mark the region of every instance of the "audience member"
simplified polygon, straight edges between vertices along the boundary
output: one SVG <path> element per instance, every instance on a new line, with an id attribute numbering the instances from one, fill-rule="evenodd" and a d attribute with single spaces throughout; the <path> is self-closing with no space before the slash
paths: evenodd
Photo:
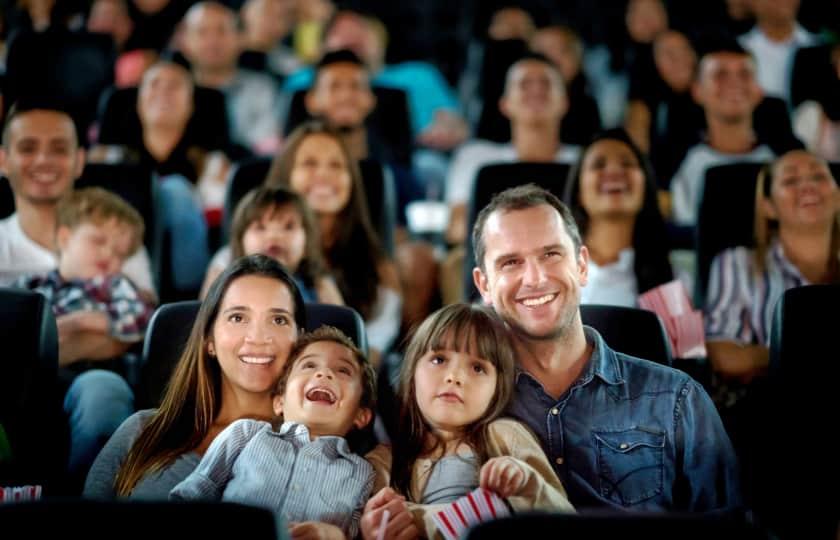
<path id="1" fill-rule="evenodd" d="M 0 285 L 9 285 L 23 275 L 49 272 L 58 266 L 56 237 L 57 207 L 59 200 L 72 190 L 73 183 L 84 167 L 85 151 L 80 147 L 72 119 L 69 115 L 48 105 L 21 102 L 13 106 L 6 117 L 0 150 L 0 163 L 14 195 L 15 213 L 0 221 Z M 148 254 L 142 247 L 124 266 L 124 272 L 140 289 L 154 293 Z"/>
<path id="2" fill-rule="evenodd" d="M 755 248 L 737 247 L 721 252 L 712 263 L 707 295 L 706 326 L 708 358 L 721 383 L 717 397 L 722 408 L 732 406 L 746 392 L 747 384 L 755 377 L 766 372 L 769 359 L 768 348 L 775 304 L 787 289 L 808 284 L 840 282 L 840 190 L 823 160 L 803 150 L 794 150 L 783 155 L 765 168 L 759 177 L 756 193 Z"/>
<path id="3" fill-rule="evenodd" d="M 172 489 L 192 473 L 217 435 L 235 421 L 244 418 L 267 421 L 272 418 L 272 393 L 300 329 L 305 328 L 305 314 L 302 299 L 293 279 L 274 259 L 261 255 L 239 258 L 214 282 L 200 308 L 188 340 L 158 409 L 139 411 L 127 419 L 114 434 L 97 457 L 88 475 L 83 496 L 97 499 L 123 498 L 165 500 Z"/>
<path id="4" fill-rule="evenodd" d="M 67 366 L 79 367 L 80 361 L 98 361 L 114 359 L 126 352 L 131 345 L 142 340 L 155 303 L 145 297 L 121 271 L 126 259 L 137 251 L 142 243 L 144 223 L 138 212 L 119 197 L 100 188 L 88 188 L 73 192 L 62 199 L 58 206 L 55 235 L 59 253 L 58 268 L 47 273 L 20 277 L 17 286 L 39 292 L 47 298 L 56 317 L 59 343 L 59 365 L 63 367 L 61 377 L 73 382 L 65 395 L 64 406 L 71 423 L 71 443 L 68 469 L 73 474 L 83 474 L 90 465 L 106 440 L 133 411 L 133 393 L 125 381 L 116 373 L 100 370 L 86 370 L 77 378 L 78 370 L 69 370 Z"/>
<path id="5" fill-rule="evenodd" d="M 515 511 L 553 511 L 568 512 L 573 510 L 564 490 L 535 437 L 522 424 L 502 417 L 512 396 L 515 376 L 513 344 L 505 324 L 487 307 L 461 303 L 445 306 L 427 318 L 419 327 L 409 343 L 401 368 L 399 396 L 400 422 L 393 436 L 393 452 L 386 452 L 381 446 L 367 457 L 374 463 L 382 483 L 391 478 L 382 496 L 398 493 L 405 496 L 416 527 L 430 538 L 438 538 L 437 527 L 432 518 L 436 511 L 482 487 L 505 499 Z M 367 529 L 381 527 L 381 513 L 373 504 L 368 506 Z"/>
<path id="6" fill-rule="evenodd" d="M 320 242 L 321 238 L 314 216 L 300 195 L 283 187 L 274 188 L 258 187 L 246 194 L 237 206 L 232 220 L 230 244 L 219 250 L 210 262 L 202 291 L 202 299 L 215 280 L 233 261 L 245 255 L 264 254 L 280 262 L 292 275 L 305 301 L 343 305 L 343 299 L 334 280 L 326 269 Z"/>
<path id="7" fill-rule="evenodd" d="M 817 44 L 817 37 L 804 29 L 797 21 L 800 0 L 751 0 L 751 7 L 756 19 L 756 25 L 748 32 L 738 38 L 741 45 L 751 53 L 756 62 L 756 78 L 765 95 L 782 98 L 790 106 L 790 95 L 791 75 L 795 53 L 798 48 Z"/>
<path id="8" fill-rule="evenodd" d="M 347 305 L 357 310 L 364 318 L 374 365 L 378 365 L 377 354 L 387 352 L 396 337 L 400 327 L 402 301 L 398 274 L 394 263 L 387 257 L 371 225 L 358 165 L 352 158 L 339 132 L 319 122 L 309 122 L 298 127 L 290 136 L 284 149 L 275 159 L 265 184 L 270 187 L 284 186 L 300 194 L 318 218 L 322 246 L 328 266 Z"/>
<path id="9" fill-rule="evenodd" d="M 123 51 L 128 39 L 133 31 L 133 23 L 130 17 L 126 0 L 94 0 L 91 4 L 86 24 L 87 32 L 106 34 L 112 37 L 117 51 Z"/>
<path id="10" fill-rule="evenodd" d="M 191 63 L 196 83 L 202 86 L 218 89 L 225 94 L 232 140 L 256 154 L 265 155 L 274 153 L 278 149 L 280 132 L 280 104 L 278 91 L 273 80 L 267 75 L 238 68 L 238 59 L 241 52 L 240 38 L 236 13 L 223 4 L 210 0 L 194 4 L 184 16 L 183 52 Z"/>
<path id="11" fill-rule="evenodd" d="M 736 511 L 741 505 L 738 468 L 734 451 L 713 404 L 701 385 L 681 371 L 612 351 L 595 329 L 582 326 L 579 309 L 581 287 L 587 285 L 589 257 L 569 209 L 553 195 L 530 184 L 500 193 L 480 213 L 473 233 L 476 250 L 475 282 L 483 298 L 508 323 L 515 336 L 518 366 L 513 399 L 509 412 L 535 432 L 576 509 L 603 507 L 626 510 L 665 510 L 679 512 Z"/>
<path id="12" fill-rule="evenodd" d="M 213 442 L 194 471 L 170 492 L 170 500 L 221 500 L 266 507 L 288 522 L 291 537 L 318 538 L 355 538 L 359 528 L 359 519 L 374 482 L 374 472 L 370 463 L 352 451 L 346 438 L 349 432 L 363 428 L 372 420 L 375 401 L 376 373 L 364 355 L 347 336 L 335 328 L 323 326 L 313 332 L 301 336 L 291 353 L 277 385 L 273 400 L 274 424 L 260 420 L 242 419 L 232 423 Z"/>
<path id="13" fill-rule="evenodd" d="M 500 110 L 511 121 L 511 143 L 500 144 L 479 140 L 468 142 L 455 153 L 448 175 L 446 199 L 451 208 L 449 242 L 457 244 L 463 243 L 467 235 L 466 211 L 476 176 L 481 167 L 490 163 L 510 161 L 533 161 L 570 163 L 578 157 L 579 147 L 563 145 L 559 137 L 559 126 L 568 109 L 568 102 L 563 81 L 558 69 L 544 57 L 535 54 L 527 56 L 511 66 L 507 73 L 505 91 L 499 103 Z"/>
<path id="14" fill-rule="evenodd" d="M 302 66 L 302 62 L 293 49 L 287 46 L 284 42 L 286 38 L 290 34 L 295 22 L 295 2 L 288 0 L 246 0 L 240 9 L 241 18 L 243 23 L 243 55 L 250 53 L 257 53 L 265 56 L 263 69 L 277 77 L 282 78 L 296 71 Z M 240 65 L 244 57 L 240 56 Z"/>
<path id="15" fill-rule="evenodd" d="M 749 53 L 733 42 L 710 49 L 702 55 L 698 65 L 698 74 L 692 88 L 693 97 L 703 108 L 706 119 L 707 131 L 704 141 L 690 148 L 670 183 L 672 211 L 671 216 L 674 222 L 680 225 L 691 226 L 695 224 L 706 171 L 709 167 L 735 162 L 757 162 L 772 159 L 773 153 L 769 147 L 758 143 L 753 125 L 753 112 L 762 98 L 762 92 L 756 80 L 755 62 Z"/>
<path id="16" fill-rule="evenodd" d="M 602 131 L 584 151 L 569 175 L 564 198 L 574 217 L 589 255 L 587 285 L 581 289 L 581 303 L 636 306 L 639 294 L 673 279 L 666 242 L 661 241 L 666 235 L 665 223 L 659 211 L 656 195 L 656 183 L 648 160 L 622 129 Z"/>

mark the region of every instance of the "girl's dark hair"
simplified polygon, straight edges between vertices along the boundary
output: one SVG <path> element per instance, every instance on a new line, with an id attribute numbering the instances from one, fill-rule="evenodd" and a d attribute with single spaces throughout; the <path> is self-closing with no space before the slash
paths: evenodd
<path id="1" fill-rule="evenodd" d="M 181 455 L 195 449 L 207 435 L 221 408 L 221 394 L 222 374 L 217 358 L 209 356 L 206 345 L 223 300 L 231 283 L 240 277 L 254 275 L 267 277 L 282 282 L 292 294 L 295 322 L 299 332 L 306 327 L 304 301 L 293 279 L 277 261 L 264 255 L 253 255 L 237 259 L 213 282 L 199 310 L 183 353 L 168 384 L 161 404 L 132 445 L 115 478 L 115 491 L 118 496 L 128 496 L 142 478 L 171 464 Z"/>
<path id="2" fill-rule="evenodd" d="M 261 186 L 248 192 L 238 204 L 234 213 L 231 226 L 231 252 L 234 259 L 245 255 L 242 240 L 247 229 L 252 223 L 261 219 L 266 212 L 273 214 L 281 208 L 287 205 L 293 206 L 301 218 L 302 224 L 306 237 L 303 257 L 294 273 L 302 277 L 305 284 L 310 287 L 314 287 L 317 280 L 327 274 L 320 245 L 320 233 L 311 211 L 301 196 L 285 187 L 278 187 L 272 188 Z"/>
<path id="3" fill-rule="evenodd" d="M 416 329 L 408 345 L 401 368 L 398 394 L 399 412 L 399 431 L 393 439 L 393 459 L 391 475 L 391 486 L 407 497 L 411 492 L 412 467 L 418 458 L 425 455 L 441 455 L 445 444 L 436 437 L 419 409 L 414 382 L 417 365 L 429 351 L 451 350 L 465 352 L 488 361 L 495 366 L 497 377 L 496 390 L 486 411 L 472 424 L 463 427 L 463 442 L 471 447 L 480 465 L 489 458 L 488 425 L 504 413 L 513 395 L 515 354 L 511 336 L 503 321 L 489 308 L 476 304 L 458 303 L 445 306 L 432 314 Z"/>
<path id="4" fill-rule="evenodd" d="M 315 120 L 303 123 L 291 133 L 282 152 L 276 156 L 266 179 L 266 185 L 271 187 L 282 186 L 291 189 L 291 174 L 299 147 L 306 138 L 313 135 L 324 135 L 336 141 L 346 161 L 351 181 L 351 191 L 348 204 L 337 216 L 336 237 L 331 245 L 322 247 L 330 270 L 347 305 L 356 309 L 365 319 L 369 318 L 376 300 L 379 281 L 377 269 L 385 254 L 371 224 L 361 174 L 356 160 L 352 158 L 338 131 L 321 121 Z"/>
<path id="5" fill-rule="evenodd" d="M 667 230 L 657 202 L 657 185 L 653 169 L 648 158 L 632 140 L 625 130 L 618 128 L 603 131 L 595 135 L 591 142 L 581 152 L 577 161 L 570 170 L 564 192 L 563 200 L 570 208 L 579 227 L 582 237 L 586 237 L 589 224 L 589 217 L 580 201 L 580 183 L 584 160 L 592 146 L 604 140 L 613 140 L 625 144 L 637 158 L 644 177 L 644 192 L 642 206 L 635 220 L 632 241 L 634 252 L 634 269 L 638 293 L 642 293 L 650 289 L 673 279 L 673 273 L 668 257 Z"/>

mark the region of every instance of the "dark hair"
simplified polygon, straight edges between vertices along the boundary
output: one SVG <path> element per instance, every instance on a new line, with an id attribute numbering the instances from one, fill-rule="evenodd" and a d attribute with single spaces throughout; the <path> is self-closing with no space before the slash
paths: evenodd
<path id="1" fill-rule="evenodd" d="M 64 116 L 70 121 L 74 128 L 73 132 L 75 139 L 73 142 L 79 147 L 84 139 L 80 137 L 79 127 L 74 117 L 64 105 L 59 98 L 54 99 L 46 98 L 33 97 L 31 98 L 22 98 L 12 104 L 5 116 L 2 134 L 2 142 L 3 146 L 8 148 L 9 142 L 9 131 L 12 124 L 17 117 L 35 111 L 43 111 L 52 112 Z"/>
<path id="2" fill-rule="evenodd" d="M 56 212 L 57 216 L 56 223 L 57 228 L 63 226 L 72 230 L 84 223 L 90 223 L 101 225 L 111 219 L 129 227 L 132 232 L 132 240 L 129 250 L 129 255 L 134 254 L 142 244 L 145 228 L 144 220 L 134 207 L 117 194 L 99 187 L 89 187 L 71 191 L 59 201 Z"/>
<path id="3" fill-rule="evenodd" d="M 698 81 L 701 74 L 701 67 L 705 58 L 710 55 L 717 54 L 731 54 L 748 57 L 755 63 L 755 58 L 751 52 L 743 47 L 735 38 L 728 34 L 711 31 L 699 36 L 696 43 L 697 60 L 695 78 Z"/>
<path id="4" fill-rule="evenodd" d="M 160 470 L 175 461 L 179 456 L 196 448 L 206 436 L 221 408 L 221 395 L 222 375 L 218 360 L 208 354 L 206 343 L 210 336 L 222 302 L 231 283 L 240 277 L 252 275 L 263 276 L 280 281 L 287 287 L 293 298 L 294 318 L 298 331 L 306 327 L 306 319 L 303 299 L 293 279 L 277 261 L 264 255 L 253 255 L 237 259 L 213 282 L 199 310 L 186 345 L 167 386 L 161 404 L 132 445 L 115 478 L 115 491 L 118 496 L 128 496 L 145 475 Z"/>
<path id="5" fill-rule="evenodd" d="M 327 274 L 320 244 L 320 233 L 311 211 L 300 195 L 285 187 L 271 187 L 261 186 L 248 192 L 238 204 L 233 215 L 230 239 L 231 253 L 234 259 L 246 255 L 242 241 L 246 231 L 253 222 L 260 220 L 267 211 L 273 214 L 281 208 L 288 205 L 293 207 L 300 216 L 306 238 L 303 257 L 294 273 L 302 277 L 307 286 L 316 286 L 316 280 Z"/>
<path id="6" fill-rule="evenodd" d="M 292 369 L 307 347 L 314 343 L 321 342 L 333 342 L 350 350 L 360 370 L 362 393 L 360 401 L 360 407 L 374 410 L 376 402 L 376 373 L 371 363 L 350 337 L 337 328 L 325 324 L 313 331 L 300 336 L 291 350 L 283 371 L 277 383 L 275 394 L 282 395 L 285 391 L 285 387 Z"/>
<path id="7" fill-rule="evenodd" d="M 568 94 L 566 86 L 567 82 L 563 78 L 558 66 L 547 57 L 541 53 L 529 50 L 520 55 L 510 66 L 506 71 L 504 88 L 503 93 L 507 94 L 511 80 L 512 74 L 517 66 L 524 62 L 529 61 L 538 62 L 543 64 L 553 73 L 557 76 L 560 86 L 559 88 L 562 94 Z"/>
<path id="8" fill-rule="evenodd" d="M 316 73 L 320 71 L 323 68 L 333 64 L 342 63 L 348 63 L 356 65 L 366 70 L 367 68 L 360 58 L 352 51 L 348 49 L 339 50 L 326 52 L 314 66 Z"/>
<path id="9" fill-rule="evenodd" d="M 378 238 L 371 224 L 361 174 L 356 160 L 352 157 L 343 141 L 339 131 L 318 120 L 312 120 L 299 125 L 290 135 L 282 152 L 275 157 L 266 180 L 267 186 L 283 186 L 290 188 L 291 174 L 298 149 L 306 138 L 313 135 L 324 135 L 334 140 L 339 146 L 347 164 L 351 180 L 350 198 L 347 205 L 337 216 L 337 237 L 332 245 L 323 249 L 331 272 L 347 304 L 357 310 L 367 320 L 376 301 L 379 278 L 376 269 L 385 256 Z"/>
<path id="10" fill-rule="evenodd" d="M 673 279 L 673 274 L 668 257 L 669 249 L 665 239 L 667 235 L 666 227 L 657 202 L 657 185 L 653 169 L 649 160 L 632 140 L 624 129 L 616 128 L 603 131 L 595 135 L 587 147 L 581 151 L 579 158 L 570 170 L 566 183 L 563 199 L 570 209 L 584 238 L 589 227 L 589 217 L 580 200 L 580 184 L 583 164 L 590 149 L 596 144 L 607 139 L 620 142 L 629 148 L 636 158 L 644 176 L 644 192 L 642 205 L 635 219 L 632 241 L 634 252 L 634 273 L 636 277 L 637 291 L 641 293 Z"/>
<path id="11" fill-rule="evenodd" d="M 506 190 L 493 196 L 491 200 L 478 214 L 472 233 L 472 239 L 475 255 L 475 263 L 480 269 L 485 270 L 484 259 L 486 251 L 483 235 L 485 224 L 490 215 L 497 211 L 506 212 L 528 209 L 542 205 L 547 205 L 557 210 L 572 241 L 576 252 L 579 252 L 582 243 L 579 231 L 573 215 L 567 206 L 551 192 L 533 183 L 529 183 Z"/>
<path id="12" fill-rule="evenodd" d="M 514 345 L 508 329 L 503 321 L 488 307 L 476 304 L 458 303 L 445 306 L 427 317 L 414 332 L 407 348 L 401 368 L 398 394 L 400 427 L 393 440 L 393 461 L 391 473 L 391 486 L 407 497 L 411 492 L 412 468 L 416 460 L 423 455 L 434 455 L 443 450 L 443 441 L 438 440 L 419 409 L 414 382 L 417 364 L 430 351 L 453 350 L 470 354 L 488 361 L 494 365 L 497 375 L 496 390 L 487 409 L 474 423 L 463 427 L 462 441 L 471 447 L 480 465 L 489 458 L 488 428 L 490 423 L 503 415 L 513 395 L 515 360 Z M 430 448 L 429 439 L 434 441 Z"/>

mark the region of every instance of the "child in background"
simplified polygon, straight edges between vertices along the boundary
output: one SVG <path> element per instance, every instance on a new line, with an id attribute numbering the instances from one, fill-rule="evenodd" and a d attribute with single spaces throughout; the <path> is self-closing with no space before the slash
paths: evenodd
<path id="1" fill-rule="evenodd" d="M 202 299 L 215 278 L 234 260 L 244 255 L 265 254 L 280 262 L 295 278 L 305 301 L 344 305 L 341 293 L 326 268 L 320 246 L 320 237 L 315 220 L 300 195 L 285 188 L 258 187 L 245 195 L 235 210 L 231 226 L 230 245 L 219 250 L 211 261 L 201 293 Z"/>
<path id="2" fill-rule="evenodd" d="M 57 321 L 59 337 L 59 361 L 62 366 L 82 360 L 101 360 L 121 356 L 131 344 L 142 340 L 147 324 L 155 306 L 151 300 L 142 296 L 137 287 L 121 272 L 124 262 L 140 248 L 144 232 L 144 222 L 138 212 L 120 197 L 101 188 L 88 188 L 73 191 L 58 206 L 57 224 L 58 268 L 45 275 L 25 276 L 16 283 L 19 287 L 37 291 L 45 295 L 50 302 Z"/>
<path id="3" fill-rule="evenodd" d="M 242 419 L 234 422 L 214 439 L 195 471 L 170 492 L 170 499 L 225 500 L 269 508 L 291 525 L 289 532 L 292 537 L 353 538 L 357 535 L 362 510 L 369 496 L 375 475 L 369 463 L 352 452 L 345 437 L 351 430 L 364 428 L 372 418 L 375 399 L 375 373 L 367 359 L 348 337 L 335 328 L 323 326 L 317 330 L 299 338 L 279 379 L 273 404 L 278 420 L 274 426 L 264 421 Z"/>
<path id="4" fill-rule="evenodd" d="M 418 328 L 407 349 L 400 376 L 400 430 L 394 437 L 391 455 L 380 446 L 367 456 L 378 473 L 378 488 L 387 484 L 406 497 L 418 528 L 431 538 L 438 536 L 431 515 L 442 506 L 466 495 L 479 486 L 497 493 L 517 511 L 539 510 L 572 511 L 564 489 L 535 438 L 525 426 L 511 419 L 501 419 L 513 394 L 514 380 L 514 350 L 508 330 L 500 319 L 485 307 L 467 304 L 451 304 L 430 315 Z"/>
<path id="5" fill-rule="evenodd" d="M 67 467 L 73 482 L 82 479 L 104 443 L 134 410 L 133 392 L 121 375 L 106 369 L 92 369 L 86 361 L 95 361 L 99 366 L 120 368 L 120 364 L 102 362 L 122 356 L 132 344 L 142 340 L 154 307 L 153 300 L 144 296 L 133 282 L 121 273 L 125 261 L 140 248 L 145 224 L 138 212 L 118 196 L 100 188 L 88 188 L 71 192 L 57 206 L 56 243 L 59 249 L 58 268 L 44 275 L 20 277 L 17 286 L 37 291 L 46 296 L 56 317 L 59 342 L 59 377 L 68 387 L 63 398 L 63 407 L 69 421 L 71 445 Z"/>

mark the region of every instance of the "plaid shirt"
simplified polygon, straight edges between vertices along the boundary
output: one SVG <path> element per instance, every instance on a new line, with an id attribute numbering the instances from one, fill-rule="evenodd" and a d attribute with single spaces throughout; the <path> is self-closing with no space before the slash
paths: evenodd
<path id="1" fill-rule="evenodd" d="M 56 269 L 45 275 L 29 276 L 22 277 L 17 283 L 18 287 L 36 291 L 46 296 L 56 317 L 78 311 L 101 311 L 108 315 L 110 336 L 122 342 L 135 342 L 142 339 L 147 325 L 155 307 L 153 303 L 142 297 L 133 282 L 122 274 L 102 275 L 86 280 L 80 279 L 64 280 Z"/>

